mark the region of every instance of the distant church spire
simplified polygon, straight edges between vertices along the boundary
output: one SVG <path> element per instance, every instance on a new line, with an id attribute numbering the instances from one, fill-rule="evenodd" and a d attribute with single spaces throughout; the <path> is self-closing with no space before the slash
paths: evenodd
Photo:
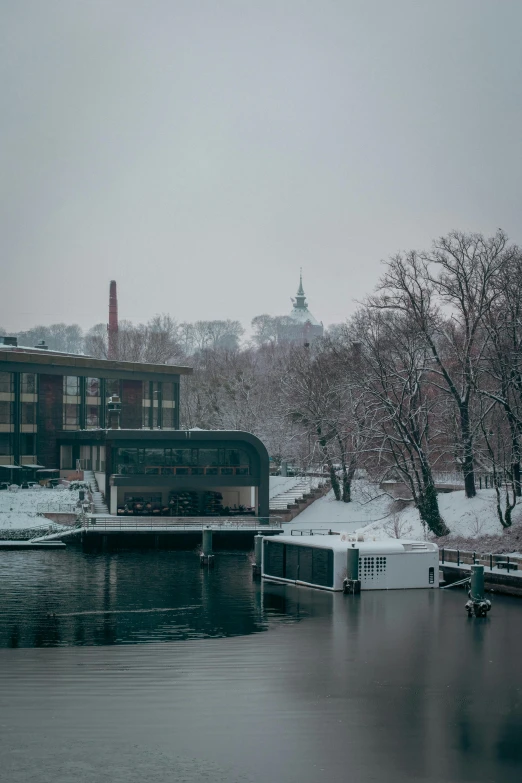
<path id="1" fill-rule="evenodd" d="M 306 309 L 307 305 L 302 281 L 302 267 L 300 270 L 300 281 L 299 286 L 296 297 L 294 301 L 294 309 Z"/>

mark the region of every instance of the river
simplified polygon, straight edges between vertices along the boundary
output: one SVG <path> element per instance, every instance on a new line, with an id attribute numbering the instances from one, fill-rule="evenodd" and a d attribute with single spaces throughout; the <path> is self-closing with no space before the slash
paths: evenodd
<path id="1" fill-rule="evenodd" d="M 218 553 L 214 571 L 200 570 L 197 554 L 180 552 L 125 552 L 109 555 L 90 555 L 69 551 L 0 552 L 0 778 L 7 783 L 164 783 L 259 783 L 316 783 L 320 781 L 414 781 L 519 782 L 522 777 L 521 600 L 498 595 L 486 620 L 467 619 L 463 590 L 366 592 L 356 597 L 253 582 L 248 557 L 241 553 Z"/>

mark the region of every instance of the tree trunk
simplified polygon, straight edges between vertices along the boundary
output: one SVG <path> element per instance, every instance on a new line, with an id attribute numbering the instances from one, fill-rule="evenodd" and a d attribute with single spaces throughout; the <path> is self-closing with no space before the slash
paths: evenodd
<path id="1" fill-rule="evenodd" d="M 319 442 L 323 456 L 328 467 L 332 487 L 336 501 L 341 501 L 341 491 L 339 482 L 330 456 L 325 438 L 321 436 L 321 430 L 318 426 L 317 430 L 319 437 Z"/>
<path id="2" fill-rule="evenodd" d="M 435 488 L 432 483 L 424 488 L 417 502 L 417 506 L 421 519 L 436 537 L 448 535 L 450 532 L 440 514 L 437 495 Z"/>
<path id="3" fill-rule="evenodd" d="M 351 502 L 351 482 L 348 478 L 346 471 L 343 475 L 343 493 L 342 498 L 343 502 L 347 503 Z"/>
<path id="4" fill-rule="evenodd" d="M 515 494 L 518 498 L 522 496 L 521 473 L 521 468 L 520 461 L 519 461 L 512 464 L 513 481 L 515 490 Z"/>
<path id="5" fill-rule="evenodd" d="M 462 438 L 463 454 L 463 466 L 465 493 L 467 498 L 475 497 L 476 493 L 474 470 L 473 447 L 473 441 L 469 421 L 469 407 L 467 402 L 460 403 L 460 417 Z"/>
<path id="6" fill-rule="evenodd" d="M 356 466 L 356 459 L 353 454 L 348 467 L 346 470 L 346 466 L 343 462 L 343 498 L 342 498 L 344 502 L 351 502 L 351 485 L 355 474 Z"/>
<path id="7" fill-rule="evenodd" d="M 521 455 L 519 437 L 519 428 L 511 411 L 508 411 L 507 415 L 511 433 L 512 447 L 512 462 L 511 467 L 513 487 L 515 495 L 515 497 L 522 497 L 521 476 Z"/>
<path id="8" fill-rule="evenodd" d="M 349 468 L 346 464 L 346 457 L 344 445 L 340 436 L 338 434 L 337 439 L 340 453 L 342 470 L 342 501 L 346 503 L 351 502 L 351 484 L 355 470 L 355 466 L 353 456 L 351 457 Z"/>

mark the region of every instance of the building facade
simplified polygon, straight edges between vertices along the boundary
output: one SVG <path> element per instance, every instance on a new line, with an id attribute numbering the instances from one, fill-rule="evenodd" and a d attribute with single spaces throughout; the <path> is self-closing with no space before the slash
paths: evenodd
<path id="1" fill-rule="evenodd" d="M 251 513 L 268 516 L 268 456 L 262 443 L 248 433 L 229 432 L 179 431 L 180 376 L 193 372 L 189 367 L 113 361 L 19 346 L 13 338 L 0 338 L 0 480 L 10 480 L 31 471 L 37 476 L 38 470 L 55 469 L 64 477 L 77 469 L 93 471 L 112 513 L 133 513 L 135 505 L 153 506 L 155 512 L 196 516 L 207 512 L 219 513 L 221 509 L 247 509 Z M 117 427 L 109 424 L 107 403 L 110 398 L 122 401 Z"/>

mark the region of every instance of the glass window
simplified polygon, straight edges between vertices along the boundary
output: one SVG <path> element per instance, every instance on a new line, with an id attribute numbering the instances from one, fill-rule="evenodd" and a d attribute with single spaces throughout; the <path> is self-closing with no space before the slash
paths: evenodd
<path id="1" fill-rule="evenodd" d="M 163 401 L 167 401 L 171 402 L 174 401 L 174 384 L 170 382 L 162 382 L 162 397 Z"/>
<path id="2" fill-rule="evenodd" d="M 73 469 L 73 463 L 72 446 L 68 445 L 61 445 L 60 448 L 60 469 Z"/>
<path id="3" fill-rule="evenodd" d="M 106 396 L 109 397 L 116 395 L 121 397 L 120 388 L 120 379 L 106 379 Z"/>
<path id="4" fill-rule="evenodd" d="M 232 466 L 249 466 L 250 462 L 250 459 L 247 452 L 242 449 L 226 449 L 226 464 Z"/>
<path id="5" fill-rule="evenodd" d="M 162 408 L 162 428 L 174 428 L 174 408 Z"/>
<path id="6" fill-rule="evenodd" d="M 146 460 L 147 464 L 151 465 L 160 466 L 165 464 L 165 454 L 163 449 L 146 449 Z"/>
<path id="7" fill-rule="evenodd" d="M 91 397 L 100 397 L 100 378 L 87 377 L 86 382 L 86 396 Z"/>
<path id="8" fill-rule="evenodd" d="M 184 465 L 188 466 L 192 465 L 197 464 L 197 450 L 193 449 L 172 449 L 172 465 Z"/>
<path id="9" fill-rule="evenodd" d="M 35 440 L 36 436 L 32 433 L 21 433 L 21 455 L 34 456 L 36 452 L 35 444 Z"/>
<path id="10" fill-rule="evenodd" d="M 86 405 L 86 428 L 98 428 L 100 425 L 100 406 L 96 405 Z"/>
<path id="11" fill-rule="evenodd" d="M 128 449 L 118 449 L 118 461 L 124 464 L 129 465 L 133 465 L 137 464 L 137 449 L 133 448 Z"/>
<path id="12" fill-rule="evenodd" d="M 31 373 L 21 373 L 21 392 L 25 394 L 36 394 L 36 375 Z"/>
<path id="13" fill-rule="evenodd" d="M 159 386 L 158 382 L 144 382 L 143 387 L 144 385 L 144 399 L 149 400 L 154 400 L 152 401 L 158 400 L 159 394 Z"/>
<path id="14" fill-rule="evenodd" d="M 77 404 L 64 404 L 64 425 L 66 428 L 77 427 L 79 426 L 79 412 L 80 406 Z"/>
<path id="15" fill-rule="evenodd" d="M 202 466 L 219 466 L 218 449 L 199 449 L 199 464 Z"/>
<path id="16" fill-rule="evenodd" d="M 64 389 L 63 393 L 67 396 L 79 396 L 79 378 L 75 376 L 64 376 L 63 383 L 64 381 Z"/>
<path id="17" fill-rule="evenodd" d="M 0 393 L 13 393 L 13 374 L 5 372 L 0 372 Z"/>
<path id="18" fill-rule="evenodd" d="M 0 401 L 0 424 L 9 425 L 13 424 L 13 408 L 14 406 L 12 402 Z"/>
<path id="19" fill-rule="evenodd" d="M 80 448 L 80 459 L 81 465 L 83 470 L 92 470 L 93 468 L 92 464 L 91 447 L 90 445 L 81 445 Z M 97 447 L 93 447 L 94 450 Z"/>
<path id="20" fill-rule="evenodd" d="M 21 402 L 21 424 L 36 424 L 36 403 L 32 402 Z"/>
<path id="21" fill-rule="evenodd" d="M 8 456 L 12 454 L 12 435 L 9 433 L 0 433 L 0 456 Z"/>

